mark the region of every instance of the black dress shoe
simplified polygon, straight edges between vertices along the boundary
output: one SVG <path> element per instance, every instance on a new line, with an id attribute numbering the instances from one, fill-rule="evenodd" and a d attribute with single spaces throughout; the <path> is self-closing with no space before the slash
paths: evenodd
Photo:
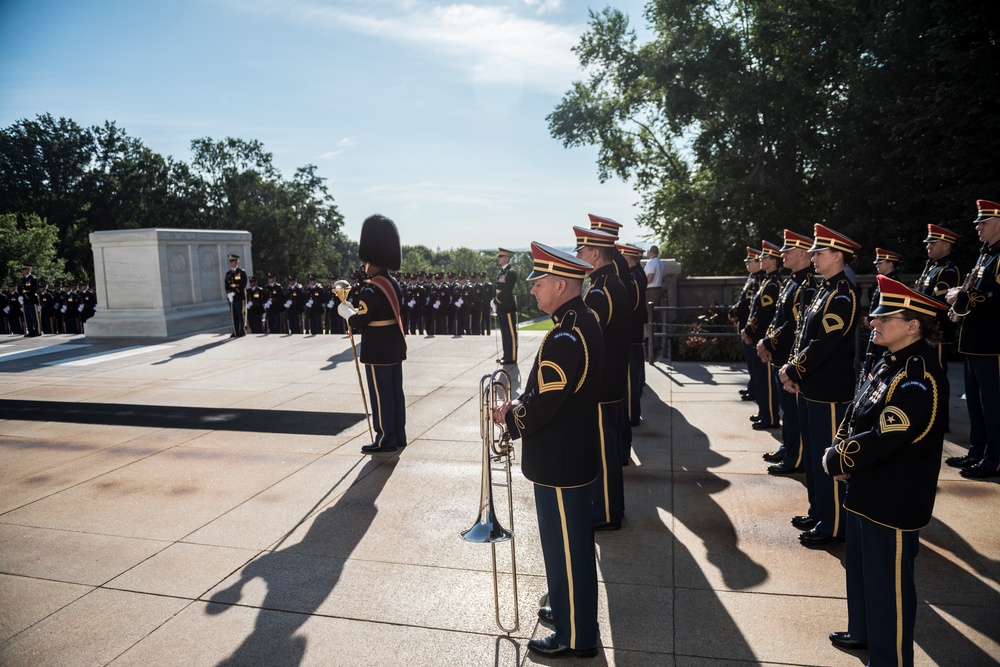
<path id="1" fill-rule="evenodd" d="M 764 423 L 760 421 L 757 421 L 750 426 L 754 430 L 768 430 L 780 428 L 780 424 L 776 423 Z"/>
<path id="2" fill-rule="evenodd" d="M 818 522 L 818 521 L 807 516 L 794 516 L 791 520 L 792 525 L 800 530 L 807 531 L 813 528 Z"/>
<path id="3" fill-rule="evenodd" d="M 739 390 L 739 395 L 743 396 L 748 395 L 749 395 L 749 390 L 747 389 L 743 389 Z"/>
<path id="4" fill-rule="evenodd" d="M 811 530 L 801 533 L 799 537 L 800 543 L 804 546 L 818 546 L 842 542 L 845 541 L 843 537 L 837 537 L 819 532 L 814 528 Z"/>
<path id="5" fill-rule="evenodd" d="M 783 460 L 785 456 L 785 452 L 783 448 L 780 448 L 774 452 L 768 453 L 762 455 L 763 460 L 770 463 L 779 463 Z"/>
<path id="6" fill-rule="evenodd" d="M 829 634 L 829 638 L 833 645 L 849 650 L 863 650 L 868 648 L 868 645 L 864 642 L 852 638 L 849 632 L 834 632 Z"/>
<path id="7" fill-rule="evenodd" d="M 395 452 L 398 447 L 391 445 L 378 446 L 373 443 L 361 447 L 361 452 L 366 454 Z"/>
<path id="8" fill-rule="evenodd" d="M 551 607 L 547 606 L 539 607 L 538 614 L 538 618 L 542 621 L 550 624 L 554 624 L 554 618 L 553 613 Z"/>
<path id="9" fill-rule="evenodd" d="M 607 522 L 596 524 L 594 526 L 594 532 L 609 531 L 616 531 L 621 529 L 622 525 L 620 521 L 618 522 Z"/>
<path id="10" fill-rule="evenodd" d="M 945 463 L 949 466 L 957 468 L 964 468 L 972 466 L 979 461 L 968 455 L 958 457 L 951 457 L 945 460 Z"/>
<path id="11" fill-rule="evenodd" d="M 566 657 L 570 657 L 591 658 L 596 656 L 598 652 L 597 647 L 586 649 L 576 649 L 558 644 L 555 640 L 555 634 L 542 638 L 531 639 L 528 643 L 528 649 L 540 654 L 551 658 Z"/>
<path id="12" fill-rule="evenodd" d="M 752 422 L 757 422 L 761 420 L 760 416 L 756 415 L 752 415 L 748 417 L 748 420 Z"/>
<path id="13" fill-rule="evenodd" d="M 753 401 L 757 400 L 754 397 L 744 394 L 742 395 L 741 396 L 741 400 L 744 401 Z"/>
<path id="14" fill-rule="evenodd" d="M 984 465 L 978 463 L 960 471 L 960 475 L 966 478 L 977 479 L 996 477 L 1000 476 L 1000 470 L 997 470 L 995 466 Z"/>
<path id="15" fill-rule="evenodd" d="M 799 472 L 803 472 L 803 468 L 801 467 L 779 464 L 768 466 L 767 470 L 769 474 L 780 475 L 785 475 Z"/>

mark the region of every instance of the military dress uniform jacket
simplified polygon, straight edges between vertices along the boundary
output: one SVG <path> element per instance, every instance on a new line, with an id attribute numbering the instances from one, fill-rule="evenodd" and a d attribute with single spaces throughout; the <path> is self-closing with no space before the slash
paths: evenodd
<path id="1" fill-rule="evenodd" d="M 234 303 L 244 302 L 245 298 L 245 291 L 248 284 L 248 278 L 246 272 L 240 268 L 235 269 L 231 269 L 226 272 L 224 283 L 227 294 L 232 293 Z"/>
<path id="2" fill-rule="evenodd" d="M 746 326 L 741 330 L 751 339 L 753 346 L 762 339 L 773 319 L 777 302 L 781 289 L 781 276 L 777 270 L 765 275 L 762 279 L 757 290 L 752 299 Z"/>
<path id="3" fill-rule="evenodd" d="M 526 383 L 525 391 L 519 398 L 520 404 L 508 411 L 505 423 L 513 439 L 523 438 L 521 467 L 525 477 L 536 484 L 558 487 L 577 487 L 586 485 L 596 479 L 599 471 L 601 430 L 598 421 L 598 396 L 603 360 L 603 337 L 597 318 L 580 297 L 575 297 L 558 308 L 552 317 L 554 325 L 542 341 Z"/>
<path id="4" fill-rule="evenodd" d="M 915 289 L 924 294 L 944 301 L 947 293 L 952 288 L 960 286 L 961 282 L 961 274 L 950 255 L 936 260 L 928 260 L 921 275 L 915 283 Z M 955 343 L 956 326 L 948 319 L 946 314 L 942 313 L 937 319 L 942 331 L 942 340 L 946 343 Z"/>
<path id="5" fill-rule="evenodd" d="M 750 305 L 754 295 L 759 287 L 759 283 L 765 274 L 762 270 L 748 276 L 738 299 L 731 307 L 729 311 L 729 317 L 737 320 L 738 331 L 742 331 L 746 326 L 750 311 Z"/>
<path id="6" fill-rule="evenodd" d="M 397 364 L 406 359 L 406 345 L 401 323 L 399 310 L 402 294 L 397 281 L 389 276 L 387 272 L 382 271 L 363 286 L 358 295 L 357 313 L 347 321 L 350 326 L 361 330 L 361 344 L 360 361 L 365 364 L 382 365 Z M 391 290 L 392 296 L 388 296 L 383 289 Z"/>
<path id="7" fill-rule="evenodd" d="M 283 286 L 277 283 L 269 283 L 263 287 L 266 296 L 265 303 L 270 300 L 270 305 L 266 308 L 271 312 L 282 312 L 284 309 L 285 296 Z"/>
<path id="8" fill-rule="evenodd" d="M 794 272 L 784 280 L 778 298 L 774 315 L 763 339 L 764 347 L 772 353 L 772 364 L 779 367 L 787 362 L 795 340 L 797 326 L 801 316 L 809 306 L 817 288 L 816 276 L 812 272 L 811 266 Z"/>
<path id="9" fill-rule="evenodd" d="M 923 339 L 893 354 L 887 352 L 847 413 L 831 448 L 826 453 L 826 465 L 830 475 L 850 474 L 844 508 L 882 525 L 903 530 L 919 530 L 928 524 L 933 508 L 942 452 L 944 432 L 943 412 L 947 409 L 947 397 L 943 390 L 943 371 L 938 363 L 935 349 Z"/>
<path id="10" fill-rule="evenodd" d="M 631 342 L 641 344 L 645 336 L 645 325 L 648 321 L 648 311 L 646 305 L 648 279 L 641 265 L 637 265 L 631 268 L 634 283 L 636 287 L 635 302 L 633 305 L 632 322 L 632 333 Z"/>
<path id="11" fill-rule="evenodd" d="M 787 373 L 789 379 L 798 384 L 803 396 L 810 400 L 831 403 L 851 402 L 855 392 L 854 347 L 854 334 L 857 324 L 858 297 L 856 287 L 841 272 L 820 285 L 804 315 L 802 326 L 798 329 Z"/>
<path id="12" fill-rule="evenodd" d="M 987 247 L 985 243 L 973 272 L 968 291 L 960 292 L 957 300 L 954 305 L 954 311 L 963 318 L 960 331 L 958 348 L 961 353 L 980 356 L 1000 355 L 1000 293 L 1000 241 Z"/>
<path id="13" fill-rule="evenodd" d="M 498 313 L 510 313 L 518 311 L 514 294 L 514 290 L 518 276 L 516 271 L 509 262 L 498 274 L 495 285 L 495 299 Z"/>
<path id="14" fill-rule="evenodd" d="M 22 297 L 23 305 L 25 306 L 38 304 L 38 298 L 37 294 L 38 286 L 38 281 L 32 274 L 22 277 L 19 281 L 17 290 L 18 296 Z"/>
<path id="15" fill-rule="evenodd" d="M 626 288 L 616 274 L 614 264 L 608 264 L 589 273 L 590 285 L 583 296 L 584 303 L 596 314 L 600 324 L 604 340 L 604 359 L 599 401 L 604 402 L 612 402 L 624 399 L 627 395 L 628 383 L 628 363 L 632 332 L 632 304 L 629 300 Z"/>

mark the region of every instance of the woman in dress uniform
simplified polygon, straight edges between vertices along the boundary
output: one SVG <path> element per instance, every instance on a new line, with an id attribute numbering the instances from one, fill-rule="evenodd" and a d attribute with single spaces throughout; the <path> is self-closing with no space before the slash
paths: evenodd
<path id="1" fill-rule="evenodd" d="M 935 346 L 940 333 L 936 316 L 947 309 L 946 304 L 884 276 L 878 275 L 880 301 L 871 312 L 875 343 L 887 349 L 844 417 L 833 444 L 824 454 L 824 468 L 835 480 L 846 481 L 846 562 L 848 630 L 830 634 L 831 642 L 844 649 L 870 649 L 870 665 L 913 665 L 913 633 L 917 603 L 914 579 L 914 562 L 919 546 L 919 530 L 928 524 L 934 503 L 942 452 L 947 397 L 942 390 L 945 385 Z"/>

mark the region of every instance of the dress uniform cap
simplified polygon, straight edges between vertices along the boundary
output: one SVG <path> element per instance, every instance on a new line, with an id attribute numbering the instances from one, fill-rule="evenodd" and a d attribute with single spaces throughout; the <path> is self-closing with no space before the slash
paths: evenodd
<path id="1" fill-rule="evenodd" d="M 878 275 L 879 303 L 870 313 L 876 316 L 883 316 L 897 313 L 907 310 L 934 316 L 949 309 L 947 304 L 935 298 L 916 291 L 897 281 L 882 275 Z"/>
<path id="2" fill-rule="evenodd" d="M 497 251 L 497 256 L 500 257 L 504 256 L 508 257 L 512 257 L 515 253 L 513 251 L 500 247 L 499 247 Z"/>
<path id="3" fill-rule="evenodd" d="M 317 280 L 317 276 L 315 274 L 311 273 L 309 274 L 308 275 L 308 280 L 313 281 Z"/>
<path id="4" fill-rule="evenodd" d="M 293 281 L 297 280 L 297 276 L 294 274 L 290 274 L 287 276 L 287 280 L 289 281 Z"/>
<path id="5" fill-rule="evenodd" d="M 622 254 L 626 256 L 641 257 L 644 253 L 642 249 L 636 246 L 629 244 L 616 244 L 615 246 Z"/>
<path id="6" fill-rule="evenodd" d="M 240 256 L 236 254 L 229 254 L 228 257 L 229 261 L 238 261 L 240 258 Z"/>
<path id="7" fill-rule="evenodd" d="M 613 235 L 617 241 L 622 224 L 617 222 L 612 219 L 592 214 L 587 214 L 591 223 L 591 229 L 603 231 L 607 232 Z"/>
<path id="8" fill-rule="evenodd" d="M 788 229 L 784 229 L 783 236 L 784 244 L 780 251 L 788 251 L 797 248 L 808 250 L 813 246 L 813 239 L 809 237 L 799 234 Z"/>
<path id="9" fill-rule="evenodd" d="M 605 231 L 574 226 L 573 228 L 575 233 L 577 246 L 575 249 L 577 251 L 586 246 L 595 247 L 614 248 L 617 236 Z"/>
<path id="10" fill-rule="evenodd" d="M 860 244 L 841 234 L 817 222 L 814 226 L 815 241 L 809 251 L 816 252 L 825 249 L 832 249 L 853 254 L 861 248 Z"/>
<path id="11" fill-rule="evenodd" d="M 928 224 L 927 227 L 928 231 L 927 236 L 923 241 L 924 243 L 928 243 L 936 241 L 946 241 L 953 244 L 962 236 L 948 229 L 932 224 Z"/>
<path id="12" fill-rule="evenodd" d="M 755 248 L 747 246 L 746 248 L 747 252 L 747 256 L 745 257 L 744 262 L 759 261 L 761 257 L 761 251 Z"/>
<path id="13" fill-rule="evenodd" d="M 775 244 L 766 240 L 762 240 L 762 249 L 761 253 L 762 257 L 767 256 L 777 258 L 781 258 L 781 248 Z"/>
<path id="14" fill-rule="evenodd" d="M 26 270 L 30 271 L 32 269 L 31 265 L 30 265 L 26 263 L 22 263 L 21 270 Z"/>
<path id="15" fill-rule="evenodd" d="M 893 251 L 877 247 L 876 250 L 876 260 L 872 263 L 876 265 L 885 261 L 890 261 L 898 265 L 901 261 L 902 257 L 900 254 Z"/>
<path id="16" fill-rule="evenodd" d="M 592 265 L 564 251 L 532 241 L 531 248 L 533 263 L 533 271 L 527 276 L 527 281 L 533 281 L 549 274 L 572 279 L 583 279 L 587 273 L 593 270 Z"/>
<path id="17" fill-rule="evenodd" d="M 1000 204 L 987 200 L 977 200 L 978 217 L 974 222 L 974 224 L 996 217 L 1000 217 Z"/>
<path id="18" fill-rule="evenodd" d="M 376 214 L 366 218 L 363 223 L 359 241 L 358 256 L 362 261 L 397 272 L 401 265 L 401 250 L 399 234 L 395 224 L 392 220 L 382 215 Z"/>

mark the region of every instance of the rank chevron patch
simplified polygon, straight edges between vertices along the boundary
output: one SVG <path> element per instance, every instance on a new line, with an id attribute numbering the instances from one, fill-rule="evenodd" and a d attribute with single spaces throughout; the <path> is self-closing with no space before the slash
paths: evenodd
<path id="1" fill-rule="evenodd" d="M 907 415 L 900 408 L 893 406 L 889 406 L 884 409 L 879 418 L 880 430 L 885 433 L 904 431 L 910 426 L 910 421 Z"/>

